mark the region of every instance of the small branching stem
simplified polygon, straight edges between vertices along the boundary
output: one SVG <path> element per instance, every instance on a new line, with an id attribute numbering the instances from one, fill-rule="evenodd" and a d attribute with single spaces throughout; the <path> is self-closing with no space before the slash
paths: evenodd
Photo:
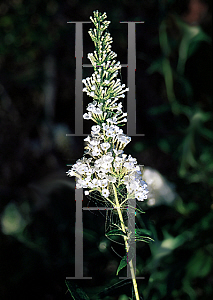
<path id="1" fill-rule="evenodd" d="M 116 204 L 116 208 L 118 212 L 119 217 L 121 224 L 122 231 L 124 232 L 124 239 L 126 251 L 128 253 L 129 248 L 128 241 L 126 234 L 126 231 L 122 214 L 120 207 L 120 205 L 117 194 L 117 190 L 114 184 L 113 185 L 112 183 L 114 192 Z M 136 300 L 140 300 L 137 284 L 135 274 L 133 265 L 133 261 L 131 260 L 129 263 L 132 280 L 135 294 Z"/>

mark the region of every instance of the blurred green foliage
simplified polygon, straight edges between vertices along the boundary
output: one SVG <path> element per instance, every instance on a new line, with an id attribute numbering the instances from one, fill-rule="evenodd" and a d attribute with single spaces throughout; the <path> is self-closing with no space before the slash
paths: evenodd
<path id="1" fill-rule="evenodd" d="M 61 1 L 33 1 L 11 0 L 0 2 L 0 172 L 0 217 L 1 221 L 0 242 L 0 298 L 7 300 L 19 297 L 23 299 L 71 299 L 71 295 L 77 299 L 127 300 L 132 298 L 131 281 L 118 279 L 116 271 L 124 254 L 122 245 L 114 244 L 104 236 L 105 216 L 98 213 L 84 212 L 84 275 L 93 277 L 92 281 L 68 281 L 65 285 L 65 277 L 74 275 L 75 212 L 74 181 L 66 178 L 67 164 L 73 163 L 83 152 L 82 138 L 61 138 L 74 129 L 75 45 L 74 27 L 67 26 L 66 21 L 87 21 L 94 10 L 105 11 L 112 22 L 110 31 L 114 40 L 113 47 L 122 63 L 126 63 L 125 41 L 127 32 L 118 27 L 118 20 L 145 20 L 145 27 L 137 27 L 137 92 L 138 128 L 147 135 L 143 138 L 133 138 L 128 150 L 139 162 L 156 170 L 172 185 L 176 196 L 170 203 L 166 200 L 166 194 L 160 193 L 161 197 L 139 205 L 146 213 L 142 215 L 137 214 L 137 227 L 150 231 L 155 242 L 148 245 L 142 242 L 137 244 L 137 276 L 146 278 L 138 281 L 142 300 L 211 300 L 213 293 L 213 144 L 212 84 L 212 66 L 211 24 L 212 2 L 202 1 L 208 5 L 208 12 L 203 21 L 193 26 L 184 22 L 182 16 L 189 13 L 187 0 L 157 1 L 86 1 L 71 0 Z M 92 48 L 85 33 L 84 57 Z M 84 199 L 84 206 L 97 204 Z M 126 276 L 126 268 L 119 271 L 119 276 Z M 166 190 L 166 185 L 162 183 L 162 189 Z M 48 61 L 53 61 L 53 67 Z"/>
<path id="2" fill-rule="evenodd" d="M 22 84 L 27 81 L 27 82 L 38 79 L 40 68 L 39 63 L 42 63 L 43 58 L 54 46 L 56 42 L 60 37 L 60 31 L 57 23 L 53 18 L 58 9 L 58 3 L 55 1 L 2 1 L 0 5 L 0 24 L 1 40 L 0 47 L 1 63 L 3 66 L 7 65 L 7 75 L 9 80 L 15 80 L 17 83 Z"/>

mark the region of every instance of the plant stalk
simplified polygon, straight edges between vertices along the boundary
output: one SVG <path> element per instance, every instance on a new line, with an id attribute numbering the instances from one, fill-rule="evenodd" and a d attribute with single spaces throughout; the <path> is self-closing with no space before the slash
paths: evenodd
<path id="1" fill-rule="evenodd" d="M 123 217 L 121 211 L 120 206 L 117 195 L 117 191 L 115 185 L 113 184 L 112 183 L 114 192 L 116 204 L 116 208 L 118 212 L 119 217 L 121 224 L 122 230 L 125 234 L 126 233 L 126 229 L 125 229 Z M 134 289 L 136 300 L 140 300 L 137 284 L 135 274 L 132 259 L 129 263 L 131 275 Z M 125 236 L 124 235 L 124 239 L 126 250 L 127 254 L 129 249 L 128 240 L 126 236 Z"/>

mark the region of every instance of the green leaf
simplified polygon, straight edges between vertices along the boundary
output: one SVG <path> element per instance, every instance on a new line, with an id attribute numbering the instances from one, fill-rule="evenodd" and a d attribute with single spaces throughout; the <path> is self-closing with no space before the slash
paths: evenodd
<path id="1" fill-rule="evenodd" d="M 150 75 L 156 72 L 161 73 L 159 74 L 163 74 L 163 58 L 161 58 L 156 60 L 150 65 L 151 66 L 147 69 L 147 73 Z"/>
<path id="2" fill-rule="evenodd" d="M 132 280 L 123 280 L 125 281 L 118 282 L 109 287 L 106 288 L 97 295 L 97 299 L 99 300 L 101 299 L 105 299 L 108 295 L 108 297 L 118 295 L 123 294 L 124 290 L 125 289 L 126 289 L 128 285 L 131 286 L 132 284 Z"/>
<path id="3" fill-rule="evenodd" d="M 136 229 L 135 232 L 135 237 L 136 241 L 142 241 L 148 243 L 152 241 L 154 241 L 154 238 L 153 240 L 152 235 L 150 231 L 146 229 Z"/>
<path id="4" fill-rule="evenodd" d="M 129 262 L 134 258 L 135 254 L 135 252 L 134 252 L 132 247 L 131 246 L 130 244 L 130 248 L 128 252 L 122 259 L 118 267 L 116 275 L 119 275 L 117 274 L 121 271 L 120 270 L 127 266 L 127 254 L 128 256 L 128 262 Z"/>
<path id="5" fill-rule="evenodd" d="M 145 214 L 144 210 L 143 212 L 139 207 L 137 208 L 136 206 L 135 211 L 139 213 Z"/>
<path id="6" fill-rule="evenodd" d="M 207 276 L 211 270 L 212 269 L 213 261 L 212 257 L 204 251 L 201 249 L 199 249 L 192 257 L 187 266 L 187 272 L 186 276 L 190 278 L 190 279 L 197 278 L 203 278 Z"/>
<path id="7" fill-rule="evenodd" d="M 118 275 L 118 274 L 120 271 L 121 270 L 127 266 L 127 255 L 125 255 L 122 259 L 118 267 L 116 275 Z"/>
<path id="8" fill-rule="evenodd" d="M 74 282 L 68 281 L 66 280 L 65 282 L 71 295 L 74 300 L 90 300 L 89 298 L 83 290 L 73 283 Z"/>
<path id="9" fill-rule="evenodd" d="M 122 230 L 114 229 L 106 233 L 106 236 L 116 236 L 114 235 L 122 236 L 126 236 L 124 232 Z"/>

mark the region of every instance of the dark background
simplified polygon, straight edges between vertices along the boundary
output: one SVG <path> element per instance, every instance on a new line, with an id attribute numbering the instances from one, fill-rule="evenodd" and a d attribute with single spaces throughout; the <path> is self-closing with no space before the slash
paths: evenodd
<path id="1" fill-rule="evenodd" d="M 137 219 L 138 226 L 151 230 L 155 242 L 149 245 L 141 242 L 137 244 L 137 263 L 138 275 L 146 278 L 138 282 L 141 295 L 145 300 L 207 300 L 213 297 L 213 240 L 212 236 L 213 224 L 213 154 L 212 97 L 212 49 L 211 38 L 212 1 L 186 0 L 101 1 L 55 0 L 12 0 L 0 2 L 0 218 L 1 222 L 0 241 L 0 299 L 72 299 L 64 280 L 68 276 L 74 276 L 75 215 L 74 178 L 66 178 L 67 166 L 83 156 L 83 137 L 66 137 L 66 133 L 74 133 L 75 83 L 75 25 L 66 23 L 70 21 L 88 21 L 94 10 L 104 11 L 111 22 L 109 31 L 113 39 L 112 50 L 118 54 L 118 59 L 123 64 L 127 64 L 127 25 L 118 23 L 122 21 L 145 21 L 145 24 L 136 25 L 137 67 L 136 75 L 137 121 L 137 133 L 144 133 L 146 137 L 135 137 L 125 150 L 152 172 L 150 176 L 152 195 L 148 201 L 139 205 L 147 212 Z M 119 280 L 115 275 L 120 259 L 117 253 L 124 256 L 123 247 L 106 239 L 104 235 L 105 214 L 84 212 L 84 275 L 93 277 L 92 281 L 84 280 L 73 282 L 85 290 L 91 299 L 126 300 L 131 296 L 131 285 L 115 286 Z M 83 63 L 88 63 L 87 53 L 94 50 L 88 31 L 92 24 L 84 24 L 84 54 Z M 83 78 L 91 75 L 93 69 L 83 69 Z M 121 71 L 123 83 L 127 84 L 126 68 Z M 164 180 L 160 185 L 156 183 L 154 174 Z M 168 186 L 174 196 L 170 202 L 167 191 Z M 84 105 L 92 100 L 84 96 Z M 89 134 L 89 126 L 85 123 L 85 132 Z M 88 200 L 84 198 L 84 206 L 88 205 Z M 125 276 L 125 270 L 120 274 Z"/>

